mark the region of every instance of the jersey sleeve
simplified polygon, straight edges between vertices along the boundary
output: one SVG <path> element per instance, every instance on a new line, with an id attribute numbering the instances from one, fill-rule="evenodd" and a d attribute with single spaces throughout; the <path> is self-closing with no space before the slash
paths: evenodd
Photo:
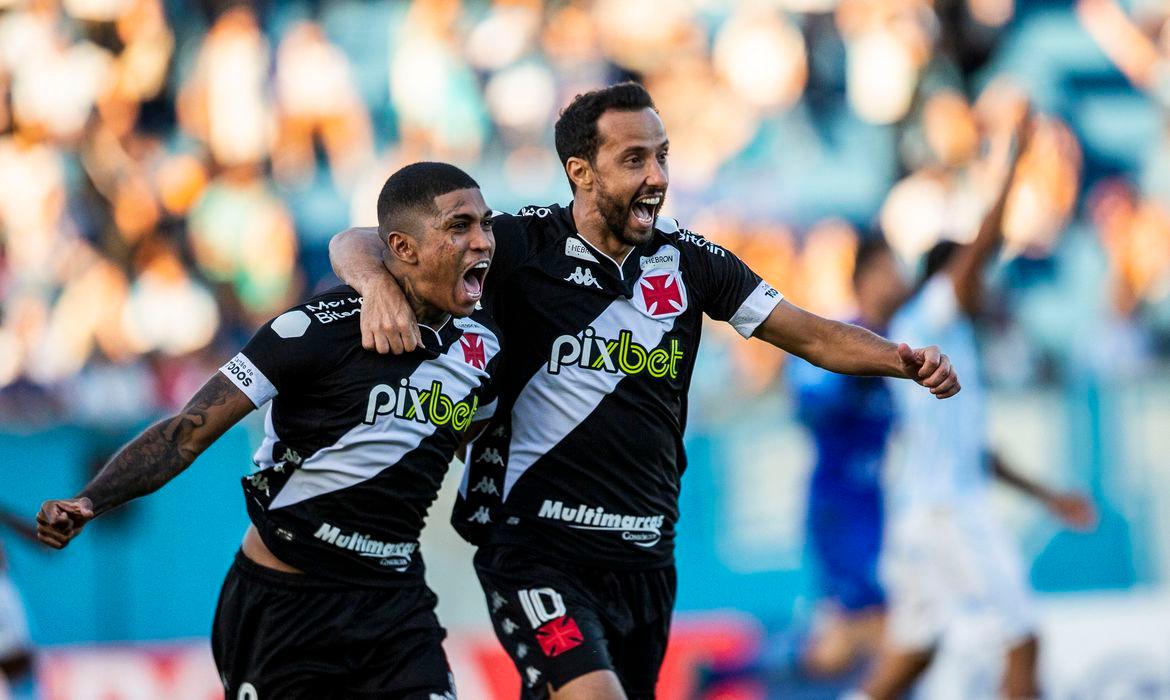
<path id="1" fill-rule="evenodd" d="M 703 304 L 702 310 L 713 319 L 728 322 L 743 338 L 750 338 L 757 328 L 783 299 L 783 295 L 760 277 L 745 263 L 729 251 L 683 229 L 683 246 L 692 245 L 700 249 L 694 252 L 699 263 L 693 268 L 697 271 L 696 279 L 691 282 L 698 285 Z"/>
<path id="2" fill-rule="evenodd" d="M 320 376 L 328 367 L 330 350 L 341 345 L 336 343 L 331 346 L 323 342 L 320 330 L 312 327 L 319 324 L 304 307 L 297 307 L 268 322 L 256 332 L 243 349 L 222 366 L 219 370 L 258 407 L 296 385 L 304 386 L 308 378 Z M 354 299 L 351 303 L 361 303 Z"/>

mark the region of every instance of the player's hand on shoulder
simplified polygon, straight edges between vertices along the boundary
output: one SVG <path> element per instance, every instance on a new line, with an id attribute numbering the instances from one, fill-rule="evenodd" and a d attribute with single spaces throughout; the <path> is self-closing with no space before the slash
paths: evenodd
<path id="1" fill-rule="evenodd" d="M 368 350 L 375 350 L 379 353 L 403 354 L 415 350 L 421 343 L 421 337 L 414 313 L 401 290 L 393 278 L 386 274 L 371 279 L 364 286 L 360 325 L 362 334 L 362 346 Z"/>
<path id="2" fill-rule="evenodd" d="M 1092 529 L 1096 526 L 1097 520 L 1096 510 L 1091 500 L 1081 494 L 1073 493 L 1056 493 L 1046 498 L 1046 504 L 1050 512 L 1071 528 L 1082 531 L 1087 531 Z"/>
<path id="3" fill-rule="evenodd" d="M 898 352 L 905 377 L 928 389 L 938 399 L 948 398 L 958 393 L 961 388 L 958 377 L 948 357 L 936 346 L 913 349 L 904 343 L 899 345 Z"/>
<path id="4" fill-rule="evenodd" d="M 40 542 L 56 549 L 62 549 L 75 537 L 79 534 L 85 525 L 96 516 L 90 498 L 83 498 L 51 500 L 45 501 L 36 517 L 37 525 L 37 537 Z"/>

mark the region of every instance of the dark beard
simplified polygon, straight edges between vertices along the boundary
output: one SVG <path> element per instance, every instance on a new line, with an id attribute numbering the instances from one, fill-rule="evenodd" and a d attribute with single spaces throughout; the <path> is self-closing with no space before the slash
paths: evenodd
<path id="1" fill-rule="evenodd" d="M 630 246 L 637 246 L 646 242 L 653 230 L 653 226 L 645 236 L 627 231 L 630 212 L 630 204 L 622 201 L 608 192 L 603 186 L 599 186 L 597 205 L 598 210 L 604 222 L 610 233 L 623 243 Z"/>

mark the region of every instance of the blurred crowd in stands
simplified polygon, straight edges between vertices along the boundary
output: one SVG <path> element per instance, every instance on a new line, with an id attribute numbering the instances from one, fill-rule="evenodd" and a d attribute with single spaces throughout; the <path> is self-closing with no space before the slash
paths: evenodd
<path id="1" fill-rule="evenodd" d="M 849 316 L 852 252 L 859 238 L 884 232 L 913 275 L 918 255 L 940 238 L 972 237 L 996 177 L 995 137 L 1028 92 L 1043 119 L 1010 199 L 999 312 L 987 322 L 992 380 L 1020 385 L 1057 379 L 1079 366 L 1138 372 L 1170 351 L 1170 4 L 1154 1 L 1079 0 L 1074 11 L 1066 3 L 1018 0 L 494 0 L 322 0 L 190 3 L 165 0 L 0 0 L 0 419 L 5 425 L 67 421 L 113 424 L 131 423 L 180 404 L 263 321 L 331 279 L 326 249 L 329 236 L 351 224 L 373 225 L 377 191 L 391 170 L 417 159 L 449 160 L 470 169 L 496 209 L 570 199 L 552 144 L 552 124 L 561 105 L 586 89 L 634 76 L 654 95 L 671 139 L 672 184 L 666 210 L 694 230 L 734 250 L 796 302 L 833 317 Z M 1142 90 L 1142 108 L 1161 117 L 1161 134 L 1119 161 L 1100 155 L 1071 121 L 1068 93 Z M 727 340 L 737 391 L 761 390 L 775 382 L 782 359 L 771 351 Z M 1124 75 L 1132 85 L 1061 85 L 1039 73 L 1058 32 L 1082 42 L 1067 68 L 1097 75 Z"/>

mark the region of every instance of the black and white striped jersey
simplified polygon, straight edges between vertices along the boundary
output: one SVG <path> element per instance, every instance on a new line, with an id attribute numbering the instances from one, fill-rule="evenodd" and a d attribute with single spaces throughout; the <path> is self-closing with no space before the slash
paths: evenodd
<path id="1" fill-rule="evenodd" d="M 266 323 L 240 352 L 220 369 L 258 407 L 272 399 L 266 418 L 266 437 L 253 458 L 258 470 L 242 480 L 249 514 L 266 545 L 278 558 L 310 574 L 361 585 L 395 585 L 420 580 L 424 567 L 418 551 L 418 536 L 456 448 L 473 419 L 486 419 L 494 409 L 495 391 L 491 378 L 499 361 L 500 344 L 495 326 L 481 310 L 467 318 L 453 318 L 436 331 L 422 326 L 423 347 L 402 356 L 382 355 L 361 349 L 360 315 L 361 298 L 351 287 L 332 288 Z"/>
<path id="2" fill-rule="evenodd" d="M 688 390 L 700 338 L 702 314 L 728 322 L 748 338 L 781 300 L 781 295 L 731 253 L 661 216 L 651 241 L 632 250 L 624 261 L 613 261 L 576 234 L 570 207 L 527 207 L 516 216 L 497 215 L 494 226 L 497 248 L 485 289 L 485 303 L 499 324 L 509 351 L 499 375 L 499 407 L 488 429 L 473 445 L 451 521 L 465 538 L 477 544 L 489 542 L 526 546 L 563 560 L 609 567 L 657 566 L 672 562 L 680 477 L 686 466 L 682 440 L 686 419 Z"/>

